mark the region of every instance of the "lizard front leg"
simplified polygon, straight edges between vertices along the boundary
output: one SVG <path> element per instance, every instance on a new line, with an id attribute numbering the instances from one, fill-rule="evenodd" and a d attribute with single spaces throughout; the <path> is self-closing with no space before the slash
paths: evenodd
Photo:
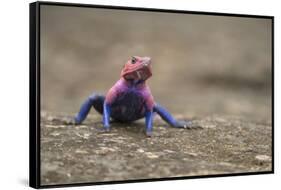
<path id="1" fill-rule="evenodd" d="M 159 114 L 161 118 L 167 122 L 169 124 L 174 127 L 183 128 L 191 129 L 192 128 L 200 128 L 200 126 L 194 126 L 191 121 L 187 121 L 177 120 L 163 107 L 158 104 L 155 104 L 154 108 L 153 106 L 153 111 Z"/>
<path id="2" fill-rule="evenodd" d="M 79 111 L 76 115 L 74 119 L 74 124 L 81 124 L 86 118 L 89 112 L 93 105 L 97 112 L 98 111 L 101 115 L 103 111 L 102 107 L 105 97 L 94 93 L 88 97 L 83 103 Z"/>
<path id="3" fill-rule="evenodd" d="M 152 136 L 153 124 L 153 112 L 151 111 L 146 111 L 145 116 L 146 130 L 146 134 L 149 138 L 150 137 Z"/>
<path id="4" fill-rule="evenodd" d="M 103 123 L 104 129 L 107 133 L 110 129 L 110 120 L 111 108 L 110 104 L 109 104 L 105 102 L 104 101 L 103 108 Z"/>

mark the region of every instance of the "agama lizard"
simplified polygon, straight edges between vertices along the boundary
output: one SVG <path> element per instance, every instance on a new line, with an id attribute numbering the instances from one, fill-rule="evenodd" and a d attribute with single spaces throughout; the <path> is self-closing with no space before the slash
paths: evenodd
<path id="1" fill-rule="evenodd" d="M 156 113 L 171 126 L 179 128 L 190 128 L 194 127 L 190 121 L 181 121 L 177 120 L 162 106 L 155 102 L 149 87 L 146 83 L 146 80 L 152 76 L 151 57 L 145 57 L 133 56 L 124 66 L 121 72 L 121 78 L 113 85 L 105 96 L 99 95 L 94 93 L 87 98 L 82 105 L 78 113 L 74 119 L 75 124 L 81 124 L 87 116 L 91 108 L 94 107 L 96 111 L 103 115 L 103 124 L 105 132 L 110 130 L 110 117 L 115 121 L 124 122 L 131 122 L 145 117 L 146 135 L 150 137 L 152 135 L 153 123 L 153 115 Z"/>

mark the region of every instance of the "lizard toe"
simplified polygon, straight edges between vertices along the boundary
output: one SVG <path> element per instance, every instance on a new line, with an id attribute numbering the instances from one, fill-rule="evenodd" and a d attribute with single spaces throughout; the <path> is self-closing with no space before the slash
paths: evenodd
<path id="1" fill-rule="evenodd" d="M 63 121 L 64 124 L 67 125 L 78 125 L 78 124 L 75 119 L 76 118 L 64 118 Z"/>
<path id="2" fill-rule="evenodd" d="M 187 129 L 198 129 L 203 128 L 201 126 L 197 125 L 196 125 L 190 121 L 186 121 L 180 120 L 182 121 L 178 121 L 176 127 Z"/>

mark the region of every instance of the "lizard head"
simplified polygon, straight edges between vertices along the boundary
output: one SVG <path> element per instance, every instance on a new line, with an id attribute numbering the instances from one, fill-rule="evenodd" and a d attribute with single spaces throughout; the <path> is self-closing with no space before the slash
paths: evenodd
<path id="1" fill-rule="evenodd" d="M 127 80 L 137 80 L 137 81 L 141 80 L 145 81 L 146 80 L 150 77 L 152 76 L 151 59 L 150 57 L 144 57 L 134 56 L 129 60 L 128 60 L 126 64 L 124 66 L 121 72 L 121 77 L 122 77 Z"/>

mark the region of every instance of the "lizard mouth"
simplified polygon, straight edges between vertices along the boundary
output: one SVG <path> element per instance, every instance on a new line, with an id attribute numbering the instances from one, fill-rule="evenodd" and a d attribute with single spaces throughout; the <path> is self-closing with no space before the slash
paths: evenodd
<path id="1" fill-rule="evenodd" d="M 144 57 L 141 62 L 140 62 L 137 64 L 131 65 L 133 64 L 126 64 L 122 71 L 121 76 L 128 80 L 146 80 L 150 77 L 152 76 L 151 59 L 147 57 Z"/>

